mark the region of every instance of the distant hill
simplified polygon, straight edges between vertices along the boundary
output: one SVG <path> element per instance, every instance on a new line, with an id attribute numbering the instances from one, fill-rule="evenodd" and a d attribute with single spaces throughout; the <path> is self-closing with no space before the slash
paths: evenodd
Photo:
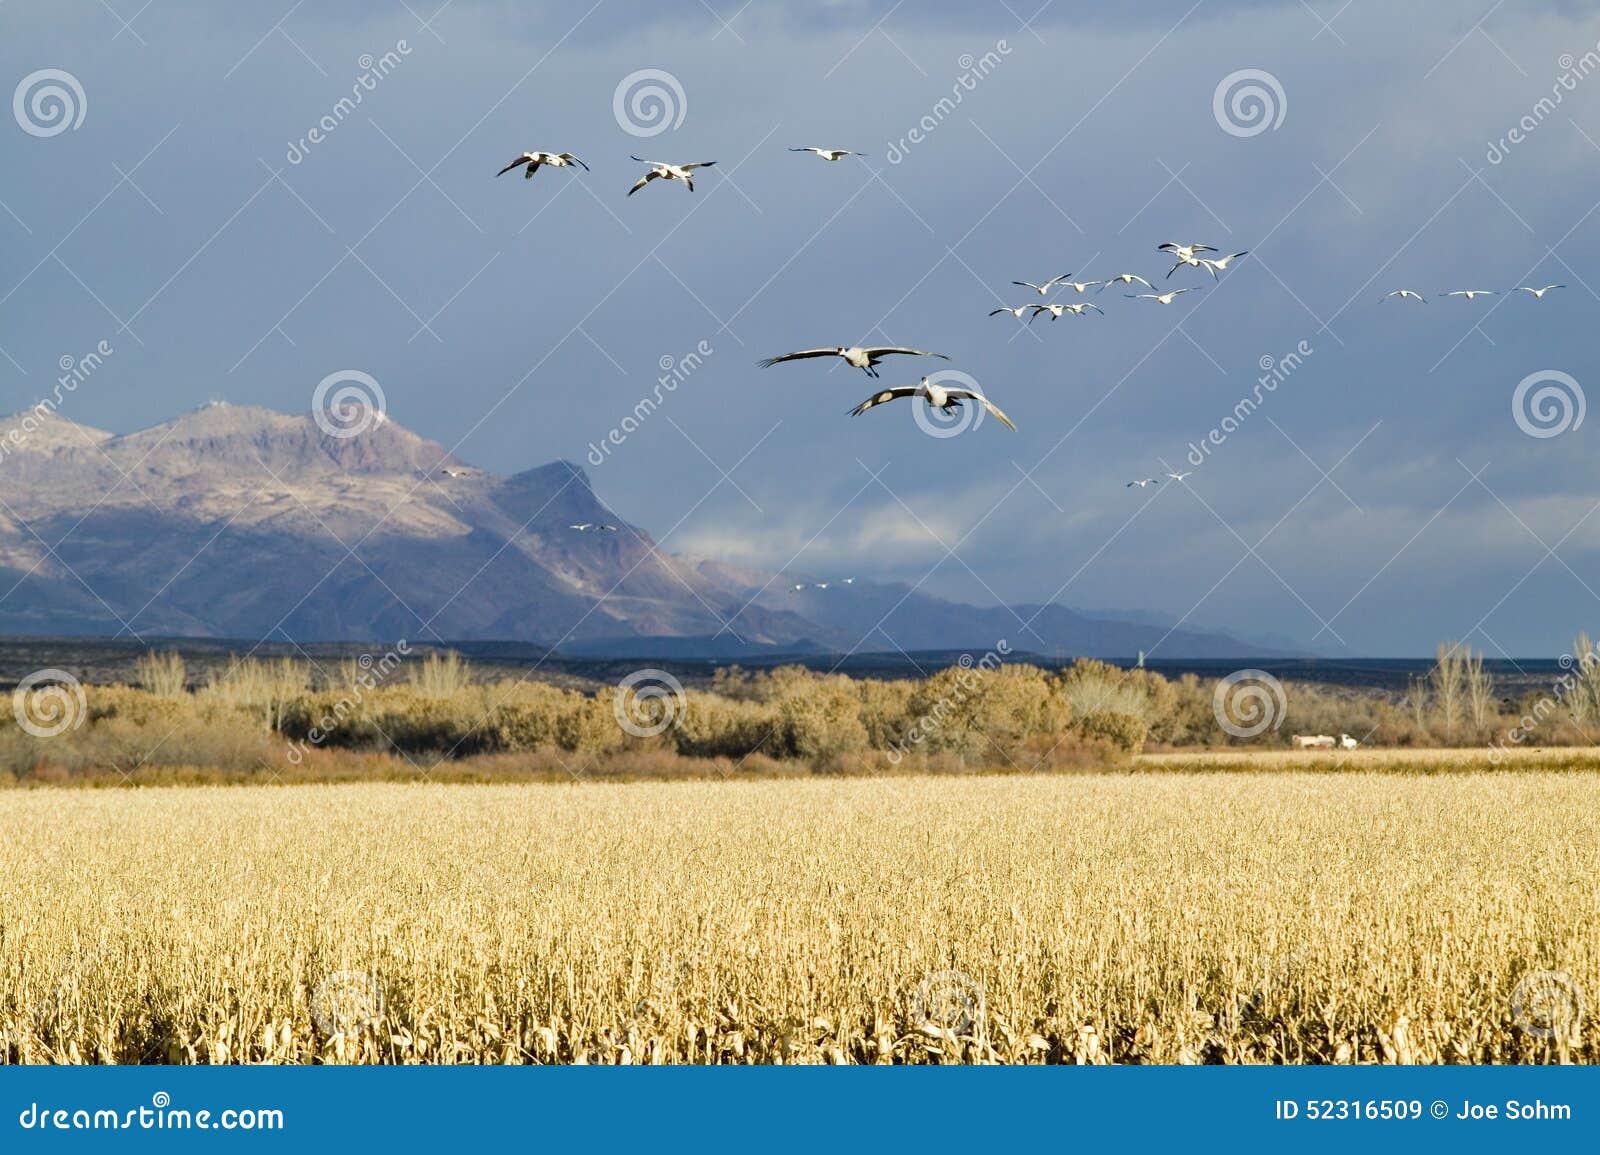
<path id="1" fill-rule="evenodd" d="M 766 654 L 991 648 L 999 641 L 1047 656 L 1127 656 L 1159 646 L 1163 658 L 1244 657 L 1286 653 L 1220 634 L 1173 629 L 1158 623 L 1105 618 L 1059 606 L 971 607 L 928 596 L 903 585 L 861 582 L 795 591 L 787 579 L 709 559 L 670 554 L 599 501 L 581 467 L 561 460 L 506 477 L 473 468 L 389 419 L 349 439 L 326 435 L 310 416 L 214 403 L 149 429 L 119 436 L 50 414 L 28 416 L 28 430 L 0 455 L 0 630 L 13 635 L 269 638 L 276 641 L 490 640 L 551 646 L 576 655 L 738 659 Z M 578 533 L 569 525 L 614 524 L 616 533 Z"/>

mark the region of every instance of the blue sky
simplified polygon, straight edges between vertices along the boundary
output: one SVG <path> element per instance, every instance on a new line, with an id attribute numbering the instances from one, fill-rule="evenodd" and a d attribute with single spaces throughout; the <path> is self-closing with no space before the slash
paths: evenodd
<path id="1" fill-rule="evenodd" d="M 116 351 L 62 412 L 103 429 L 131 431 L 213 398 L 302 412 L 327 374 L 357 368 L 381 382 L 390 416 L 480 466 L 508 473 L 588 451 L 655 389 L 662 361 L 712 351 L 591 475 L 602 498 L 673 548 L 800 574 L 850 571 L 974 602 L 1009 600 L 1163 612 L 1193 625 L 1290 636 L 1363 655 L 1408 655 L 1460 636 L 1492 655 L 1554 657 L 1600 608 L 1600 495 L 1589 453 L 1599 416 L 1554 434 L 1512 411 L 1519 381 L 1548 370 L 1569 399 L 1596 385 L 1591 335 L 1600 304 L 1600 83 L 1582 63 L 1600 40 L 1600 17 L 1577 4 L 1336 2 L 1106 6 L 991 0 L 962 4 L 700 2 L 525 5 L 424 1 L 299 5 L 9 1 L 0 8 L 0 73 L 11 88 L 42 68 L 67 71 L 83 89 L 82 124 L 0 128 L 0 408 L 20 410 L 49 392 L 61 361 L 108 341 Z M 871 387 L 861 372 L 816 361 L 757 370 L 764 355 L 856 341 L 906 343 L 945 352 L 1019 423 L 929 438 L 902 404 L 847 418 Z M 1170 283 L 1200 287 L 1166 307 L 1104 293 L 1105 315 L 1023 325 L 987 311 L 1029 299 L 1009 281 L 1133 272 L 1160 281 L 1169 238 L 1252 251 L 1217 281 L 1185 268 Z M 619 82 L 646 68 L 671 74 L 674 128 L 642 138 L 613 115 Z M 1273 128 L 1220 123 L 1213 99 L 1223 78 L 1245 69 L 1270 74 Z M 1262 365 L 1304 347 L 1300 362 L 1196 467 L 1183 459 L 1255 389 Z M 624 194 L 642 170 L 627 155 L 720 162 L 696 183 Z M 526 148 L 575 151 L 594 170 L 492 175 Z M 1434 299 L 1439 289 L 1567 283 L 1546 298 Z M 374 56 L 398 61 L 351 112 L 335 112 Z M 785 148 L 836 144 L 872 154 L 831 165 Z M 1126 489 L 1164 465 L 1193 472 L 1182 484 Z M 291 162 L 291 147 L 328 115 L 337 125 Z M 908 382 L 933 362 L 885 365 L 885 383 Z M 1379 299 L 1402 285 L 1427 294 L 1428 305 Z"/>

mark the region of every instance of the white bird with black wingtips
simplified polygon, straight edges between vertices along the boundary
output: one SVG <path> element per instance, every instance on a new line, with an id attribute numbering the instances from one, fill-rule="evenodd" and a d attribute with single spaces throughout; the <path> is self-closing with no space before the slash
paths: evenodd
<path id="1" fill-rule="evenodd" d="M 1243 256 L 1248 254 L 1248 250 L 1233 253 L 1213 259 L 1199 258 L 1199 265 L 1210 271 L 1215 281 L 1219 271 L 1224 271 L 1231 262 Z"/>
<path id="2" fill-rule="evenodd" d="M 838 357 L 854 367 L 860 368 L 872 377 L 880 376 L 875 367 L 884 357 L 893 355 L 928 356 L 946 360 L 950 359 L 948 355 L 906 347 L 823 347 L 795 352 L 761 360 L 758 364 L 764 368 L 795 360 L 823 357 Z"/>
<path id="3" fill-rule="evenodd" d="M 1528 293 L 1536 299 L 1542 299 L 1543 296 L 1552 290 L 1566 288 L 1565 284 L 1550 284 L 1542 287 L 1523 286 L 1519 286 L 1517 291 Z"/>
<path id="4" fill-rule="evenodd" d="M 1104 310 L 1091 302 L 1069 303 L 1049 303 L 1031 306 L 1034 311 L 1030 319 L 1030 325 L 1042 312 L 1049 312 L 1053 320 L 1057 320 L 1065 313 L 1070 313 L 1076 316 L 1081 316 L 1088 308 L 1104 315 Z"/>
<path id="5" fill-rule="evenodd" d="M 1411 289 L 1401 288 L 1390 292 L 1383 299 L 1395 298 L 1406 299 L 1412 299 L 1425 304 L 1427 303 L 1426 298 Z"/>
<path id="6" fill-rule="evenodd" d="M 651 169 L 630 189 L 627 195 L 631 196 L 653 180 L 661 179 L 682 181 L 690 192 L 694 190 L 693 170 L 714 165 L 716 161 L 675 164 L 645 160 L 632 155 L 633 160 L 650 165 Z"/>
<path id="7" fill-rule="evenodd" d="M 1123 294 L 1130 299 L 1152 299 L 1163 305 L 1171 305 L 1177 296 L 1190 291 L 1197 291 L 1192 287 L 1186 287 L 1163 293 L 1131 294 Z"/>
<path id="8" fill-rule="evenodd" d="M 540 166 L 557 167 L 566 167 L 575 164 L 589 171 L 586 164 L 569 152 L 556 154 L 547 152 L 526 152 L 499 171 L 496 176 L 500 176 L 520 166 L 526 165 L 524 179 L 531 179 Z"/>
<path id="9" fill-rule="evenodd" d="M 1120 283 L 1127 286 L 1137 283 L 1153 290 L 1154 286 L 1146 279 L 1136 274 L 1122 273 L 1108 279 L 1102 285 L 1107 286 L 1114 283 Z"/>
<path id="10" fill-rule="evenodd" d="M 1446 297 L 1463 297 L 1470 301 L 1478 296 L 1497 295 L 1499 291 L 1493 290 L 1469 289 L 1467 290 L 1459 290 L 1444 292 L 1442 295 Z"/>
<path id="11" fill-rule="evenodd" d="M 814 154 L 829 162 L 835 162 L 846 156 L 865 156 L 866 154 L 844 149 L 809 147 L 791 148 L 787 151 L 796 152 L 806 152 Z"/>
<path id="12" fill-rule="evenodd" d="M 1068 273 L 1053 277 L 1041 285 L 1022 281 L 1012 281 L 1013 285 L 1032 289 L 1042 296 L 1048 295 L 1051 290 L 1058 285 L 1065 283 L 1072 274 Z"/>
<path id="13" fill-rule="evenodd" d="M 852 416 L 859 415 L 872 408 L 899 398 L 923 399 L 929 407 L 950 413 L 958 409 L 964 400 L 978 403 L 1010 429 L 1017 429 L 1009 417 L 979 392 L 963 387 L 947 387 L 924 376 L 918 385 L 894 387 L 877 392 L 850 411 Z"/>
<path id="14" fill-rule="evenodd" d="M 1128 482 L 1125 487 L 1136 487 L 1143 488 L 1151 485 L 1155 485 L 1159 484 L 1158 479 L 1147 477 Z"/>

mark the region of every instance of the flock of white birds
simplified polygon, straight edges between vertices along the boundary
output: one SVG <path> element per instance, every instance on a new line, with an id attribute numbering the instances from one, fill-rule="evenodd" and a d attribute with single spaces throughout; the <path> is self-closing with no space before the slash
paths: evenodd
<path id="1" fill-rule="evenodd" d="M 883 388 L 850 410 L 852 416 L 897 399 L 922 399 L 929 408 L 951 415 L 967 401 L 980 405 L 1010 429 L 1017 429 L 1012 420 L 982 393 L 962 385 L 950 385 L 923 375 L 918 384 Z M 1094 287 L 1099 294 L 1112 285 L 1141 286 L 1150 291 L 1124 293 L 1125 298 L 1172 306 L 1179 296 L 1198 290 L 1192 285 L 1161 291 L 1143 276 L 1126 272 L 1104 279 L 1072 280 L 1073 273 L 1060 274 L 1040 283 L 1017 280 L 1011 284 L 1034 291 L 1042 299 L 1063 288 L 1081 296 Z M 763 369 L 793 361 L 836 357 L 878 379 L 877 363 L 890 356 L 932 357 L 949 360 L 944 354 L 902 346 L 826 346 L 795 351 L 759 361 Z M 1210 273 L 1214 281 L 1248 250 L 1223 254 L 1212 245 L 1168 241 L 1156 247 L 1174 260 L 1164 279 L 1187 267 Z M 989 316 L 1008 315 L 1020 320 L 1026 314 L 1030 325 L 1043 313 L 1054 321 L 1069 313 L 1080 318 L 1090 311 L 1103 315 L 1106 311 L 1093 301 L 1045 301 L 995 308 Z M 632 159 L 650 167 L 627 192 L 629 197 L 655 180 L 678 181 L 693 192 L 693 171 L 715 165 L 716 161 L 681 163 L 648 161 L 633 155 Z M 573 154 L 534 151 L 522 154 L 496 173 L 497 177 L 525 165 L 524 177 L 529 180 L 540 167 L 589 167 Z M 1467 289 L 1441 291 L 1440 296 L 1472 299 L 1509 292 L 1524 292 L 1539 300 L 1564 284 L 1518 286 L 1513 290 Z M 829 162 L 865 154 L 846 149 L 808 146 L 787 149 L 797 153 L 809 153 Z M 1427 303 L 1427 298 L 1412 289 L 1398 288 L 1383 297 Z M 613 532 L 615 527 L 584 524 L 569 527 L 580 532 Z M 1160 484 L 1162 478 L 1146 477 L 1127 482 L 1128 488 Z M 1168 472 L 1164 479 L 1179 483 L 1190 474 Z M 827 583 L 812 583 L 817 589 L 827 589 Z"/>

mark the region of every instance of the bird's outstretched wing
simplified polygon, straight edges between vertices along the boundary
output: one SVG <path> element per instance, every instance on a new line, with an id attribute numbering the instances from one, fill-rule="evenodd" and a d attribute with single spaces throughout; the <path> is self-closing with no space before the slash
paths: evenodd
<path id="1" fill-rule="evenodd" d="M 653 170 L 639 179 L 630 189 L 627 195 L 631 196 L 645 186 L 651 181 L 659 178 L 660 174 Z"/>
<path id="2" fill-rule="evenodd" d="M 765 368 L 790 361 L 827 356 L 838 356 L 838 348 L 819 348 L 794 352 L 779 356 L 764 359 L 758 362 L 759 366 Z"/>
<path id="3" fill-rule="evenodd" d="M 972 400 L 981 404 L 995 417 L 1010 429 L 1016 432 L 1016 427 L 1008 416 L 984 396 L 974 391 L 965 389 L 952 389 L 946 391 L 948 396 L 953 399 Z M 898 393 L 900 390 L 892 390 L 888 392 Z"/>
<path id="4" fill-rule="evenodd" d="M 678 167 L 689 170 L 705 167 L 710 167 L 718 163 L 714 161 L 686 163 Z"/>
<path id="5" fill-rule="evenodd" d="M 862 350 L 872 360 L 883 356 L 894 355 L 929 356 L 949 360 L 949 356 L 934 352 L 905 347 L 869 347 Z"/>
<path id="6" fill-rule="evenodd" d="M 912 397 L 916 396 L 921 386 L 901 386 L 882 390 L 872 395 L 849 412 L 853 416 L 863 413 L 871 408 L 899 398 Z"/>
<path id="7" fill-rule="evenodd" d="M 529 154 L 524 154 L 507 165 L 496 174 L 497 177 L 518 167 L 523 165 L 530 164 L 535 159 Z"/>
<path id="8" fill-rule="evenodd" d="M 1086 308 L 1091 309 L 1104 315 L 1104 310 L 1093 303 L 1089 302 L 1085 302 L 1083 307 Z"/>
<path id="9" fill-rule="evenodd" d="M 585 169 L 585 171 L 590 171 L 589 166 L 579 158 L 569 152 L 565 152 L 558 155 L 560 159 L 577 164 Z"/>
<path id="10" fill-rule="evenodd" d="M 1015 285 L 1030 288 L 1040 292 L 1044 287 L 1029 282 L 1013 281 L 1012 284 Z"/>

